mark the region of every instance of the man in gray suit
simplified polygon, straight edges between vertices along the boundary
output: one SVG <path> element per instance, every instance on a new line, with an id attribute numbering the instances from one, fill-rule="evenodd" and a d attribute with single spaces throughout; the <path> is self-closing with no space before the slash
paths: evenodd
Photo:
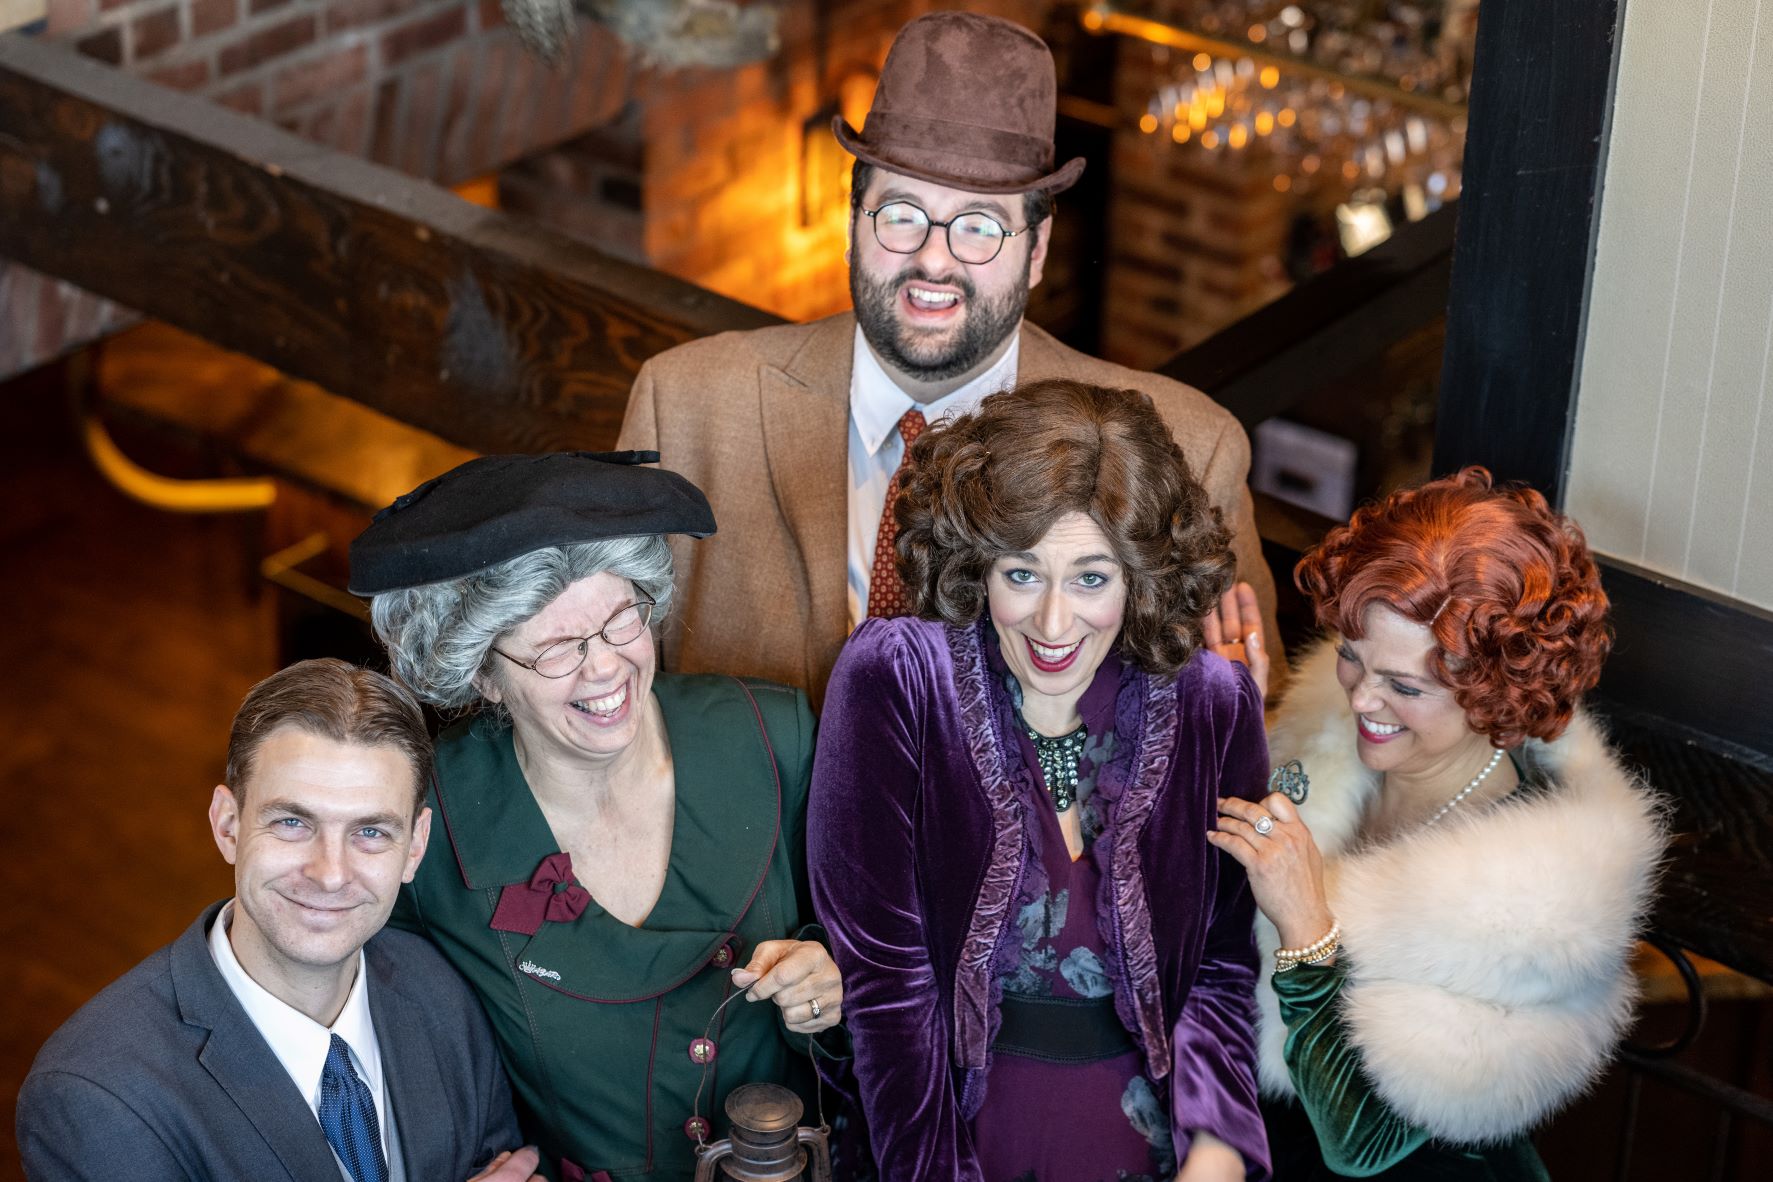
<path id="1" fill-rule="evenodd" d="M 407 1182 L 522 1182 L 536 1170 L 536 1151 L 519 1145 L 510 1094 L 485 1017 L 468 989 L 429 943 L 406 933 L 382 930 L 402 882 L 410 880 L 424 854 L 432 817 L 422 806 L 432 753 L 419 707 L 403 689 L 381 675 L 327 659 L 296 664 L 254 686 L 233 721 L 225 783 L 214 790 L 208 815 L 218 847 L 235 869 L 235 898 L 209 907 L 183 935 L 101 992 L 62 1027 L 42 1049 L 19 1095 L 17 1129 L 24 1167 L 30 1179 L 178 1179 Z"/>

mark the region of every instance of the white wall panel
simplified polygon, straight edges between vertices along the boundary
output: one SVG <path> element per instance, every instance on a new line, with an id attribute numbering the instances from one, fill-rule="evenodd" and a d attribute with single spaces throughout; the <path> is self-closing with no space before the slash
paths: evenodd
<path id="1" fill-rule="evenodd" d="M 1609 144 L 1566 505 L 1583 523 L 1598 550 L 1773 609 L 1773 427 L 1768 354 L 1773 335 L 1773 84 L 1773 0 L 1632 0 L 1626 5 L 1619 77 Z"/>

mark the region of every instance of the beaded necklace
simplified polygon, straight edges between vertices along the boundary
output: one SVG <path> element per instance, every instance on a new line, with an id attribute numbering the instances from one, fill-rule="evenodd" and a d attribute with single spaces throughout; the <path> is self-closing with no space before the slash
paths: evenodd
<path id="1" fill-rule="evenodd" d="M 1452 810 L 1481 785 L 1496 767 L 1504 755 L 1504 751 L 1497 747 L 1483 769 L 1462 789 L 1424 823 L 1423 828 L 1431 827 Z"/>
<path id="2" fill-rule="evenodd" d="M 1081 725 L 1066 735 L 1054 737 L 1041 735 L 1024 721 L 1024 728 L 1034 745 L 1042 776 L 1056 811 L 1061 814 L 1069 810 L 1075 802 L 1079 777 L 1079 764 L 1087 737 L 1087 729 Z"/>

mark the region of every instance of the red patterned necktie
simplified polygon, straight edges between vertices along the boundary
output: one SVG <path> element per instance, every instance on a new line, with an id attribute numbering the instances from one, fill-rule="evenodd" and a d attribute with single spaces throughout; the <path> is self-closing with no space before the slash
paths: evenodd
<path id="1" fill-rule="evenodd" d="M 908 614 L 910 609 L 906 590 L 897 572 L 895 544 L 898 528 L 893 512 L 893 506 L 909 463 L 911 444 L 923 433 L 927 424 L 921 410 L 911 409 L 902 416 L 896 428 L 904 442 L 904 454 L 887 487 L 881 521 L 878 530 L 870 581 L 866 616 L 895 617 Z"/>

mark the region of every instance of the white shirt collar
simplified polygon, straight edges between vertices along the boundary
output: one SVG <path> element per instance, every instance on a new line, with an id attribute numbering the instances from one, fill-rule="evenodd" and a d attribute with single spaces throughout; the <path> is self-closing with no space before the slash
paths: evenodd
<path id="1" fill-rule="evenodd" d="M 237 958 L 227 933 L 234 904 L 231 900 L 218 914 L 209 934 L 210 950 L 224 981 L 317 1115 L 321 1080 L 333 1033 L 339 1035 L 351 1050 L 354 1065 L 373 1096 L 384 1095 L 380 1054 L 369 1006 L 366 963 L 360 948 L 355 979 L 339 1017 L 328 1029 L 276 997 L 250 977 Z M 379 1114 L 386 1129 L 386 1113 Z"/>
<path id="2" fill-rule="evenodd" d="M 918 406 L 878 360 L 858 324 L 854 337 L 850 413 L 861 442 L 871 457 L 896 433 L 898 423 L 906 411 Z M 987 371 L 937 401 L 921 407 L 929 424 L 951 411 L 970 411 L 985 397 L 1015 384 L 1019 360 L 1020 324 L 1003 355 Z"/>

